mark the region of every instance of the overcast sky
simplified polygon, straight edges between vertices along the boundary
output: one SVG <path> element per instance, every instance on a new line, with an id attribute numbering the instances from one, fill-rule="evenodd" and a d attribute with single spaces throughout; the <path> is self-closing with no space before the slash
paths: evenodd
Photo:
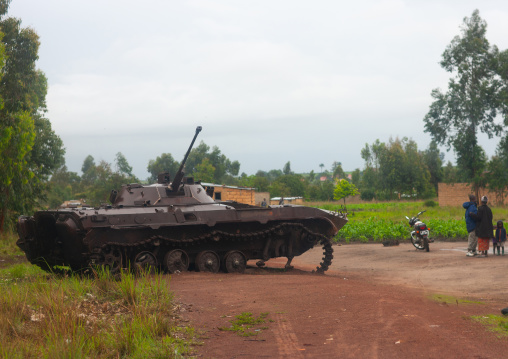
<path id="1" fill-rule="evenodd" d="M 433 88 L 446 89 L 449 76 L 439 65 L 441 55 L 454 36 L 459 35 L 463 19 L 477 9 L 488 25 L 487 39 L 502 50 L 508 48 L 508 1 L 427 0 L 319 1 L 234 0 L 194 1 L 144 0 L 12 0 L 8 15 L 22 19 L 22 25 L 36 30 L 41 39 L 38 66 L 48 77 L 48 117 L 66 147 L 66 162 L 69 170 L 80 173 L 86 155 L 113 163 L 117 152 L 122 152 L 139 178 L 146 179 L 148 161 L 168 152 L 180 162 L 199 124 L 204 127 L 197 141 L 216 146 L 229 158 L 241 162 L 240 172 L 255 174 L 257 170 L 281 169 L 288 160 L 294 172 L 319 171 L 322 162 L 328 170 L 334 161 L 340 161 L 346 171 L 365 166 L 359 153 L 366 143 L 406 136 L 416 141 L 420 150 L 427 149 L 431 137 L 424 130 L 423 119 L 432 101 L 430 94 Z M 483 139 L 482 144 L 489 155 L 493 154 L 498 141 Z M 454 161 L 454 153 L 446 153 L 446 159 Z"/>

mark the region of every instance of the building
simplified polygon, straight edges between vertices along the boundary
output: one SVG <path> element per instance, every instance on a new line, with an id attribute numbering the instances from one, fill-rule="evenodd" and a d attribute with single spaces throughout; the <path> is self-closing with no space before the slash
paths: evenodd
<path id="1" fill-rule="evenodd" d="M 260 202 L 256 204 L 256 195 L 255 188 L 242 187 L 230 186 L 208 183 L 201 183 L 214 200 L 221 201 L 235 201 L 241 203 L 252 205 L 260 205 Z"/>
<path id="2" fill-rule="evenodd" d="M 303 205 L 303 197 L 283 197 L 284 201 L 284 204 Z M 281 198 L 282 197 L 274 197 L 270 199 L 270 205 L 279 205 Z"/>

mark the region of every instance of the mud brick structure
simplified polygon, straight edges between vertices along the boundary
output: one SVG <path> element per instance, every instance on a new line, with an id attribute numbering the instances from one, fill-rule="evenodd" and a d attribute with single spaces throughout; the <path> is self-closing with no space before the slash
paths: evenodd
<path id="1" fill-rule="evenodd" d="M 466 183 L 456 183 L 452 184 L 442 183 L 438 183 L 438 198 L 439 206 L 462 206 L 462 204 L 468 200 L 468 195 L 474 193 L 473 189 L 471 185 Z M 489 199 L 489 203 L 495 205 L 499 205 L 508 204 L 508 191 L 504 198 L 499 198 L 495 193 L 483 188 L 484 189 L 480 189 L 479 195 L 481 196 L 486 195 Z"/>
<path id="2" fill-rule="evenodd" d="M 217 184 L 206 183 L 202 183 L 203 187 L 208 188 L 213 188 L 213 194 L 212 198 L 215 200 L 226 201 L 235 201 L 241 203 L 252 205 L 256 205 L 255 188 L 241 187 L 221 185 Z"/>

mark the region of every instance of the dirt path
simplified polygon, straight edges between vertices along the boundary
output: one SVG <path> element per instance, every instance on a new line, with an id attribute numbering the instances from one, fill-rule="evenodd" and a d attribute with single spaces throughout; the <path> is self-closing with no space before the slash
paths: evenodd
<path id="1" fill-rule="evenodd" d="M 319 248 L 294 259 L 295 271 L 281 272 L 285 260 L 268 261 L 269 269 L 249 268 L 245 275 L 199 273 L 191 272 L 171 276 L 171 281 L 176 297 L 184 304 L 182 316 L 202 333 L 203 345 L 196 348 L 197 356 L 205 358 L 322 358 L 326 357 L 365 358 L 503 358 L 508 352 L 508 339 L 499 339 L 479 324 L 469 319 L 471 315 L 499 314 L 501 308 L 508 306 L 508 294 L 506 276 L 508 272 L 508 257 L 470 258 L 465 256 L 465 243 L 431 243 L 431 253 L 416 252 L 411 245 L 403 244 L 396 247 L 384 247 L 379 244 L 349 245 L 335 247 L 334 262 L 325 276 L 310 273 L 323 256 Z M 217 328 L 227 327 L 235 316 L 249 311 L 255 316 L 267 311 L 269 320 L 256 337 L 242 337 L 234 332 L 222 331 Z M 448 293 L 460 298 L 475 298 L 483 304 L 448 304 L 431 300 L 429 296 L 437 293 Z"/>

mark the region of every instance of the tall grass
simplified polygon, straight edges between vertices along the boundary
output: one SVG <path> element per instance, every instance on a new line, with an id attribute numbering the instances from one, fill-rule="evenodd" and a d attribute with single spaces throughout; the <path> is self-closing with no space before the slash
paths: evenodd
<path id="1" fill-rule="evenodd" d="M 5 256 L 11 256 L 24 255 L 24 253 L 17 247 L 16 243 L 17 239 L 17 235 L 12 233 L 4 233 L 0 234 L 0 255 Z"/>
<path id="2" fill-rule="evenodd" d="M 117 358 L 121 357 L 138 358 L 174 358 L 189 354 L 195 339 L 193 329 L 178 325 L 178 316 L 170 289 L 170 277 L 162 274 L 141 274 L 135 277 L 130 273 L 122 273 L 119 280 L 111 277 L 107 271 L 98 270 L 93 277 L 84 277 L 72 276 L 63 278 L 48 274 L 29 264 L 21 264 L 0 270 L 0 358 Z"/>

